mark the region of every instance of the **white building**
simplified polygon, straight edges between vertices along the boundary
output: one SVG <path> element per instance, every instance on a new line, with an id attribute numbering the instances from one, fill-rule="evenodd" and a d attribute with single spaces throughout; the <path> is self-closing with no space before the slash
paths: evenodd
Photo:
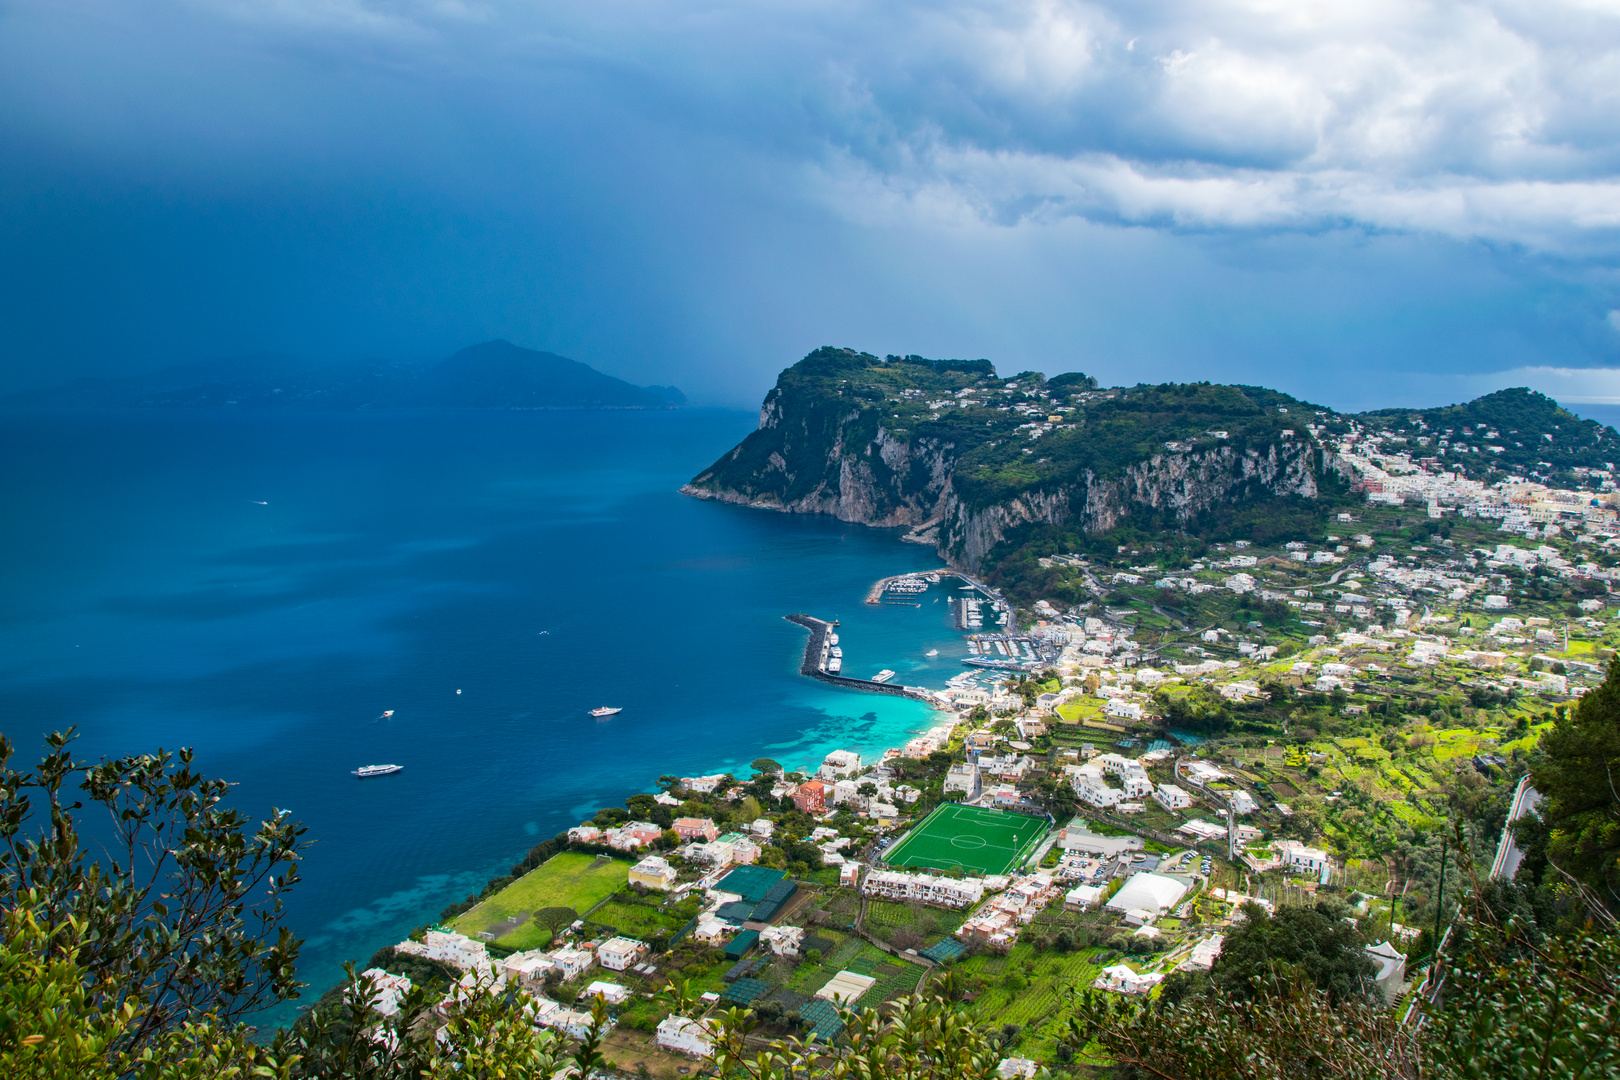
<path id="1" fill-rule="evenodd" d="M 1144 839 L 1135 835 L 1112 836 L 1102 836 L 1076 824 L 1066 826 L 1058 841 L 1058 846 L 1067 852 L 1079 852 L 1104 858 L 1112 858 L 1126 852 L 1142 850 L 1145 846 Z"/>
<path id="2" fill-rule="evenodd" d="M 1137 872 L 1106 904 L 1108 910 L 1125 913 L 1129 922 L 1132 913 L 1145 912 L 1151 917 L 1137 921 L 1144 922 L 1156 919 L 1179 903 L 1187 891 L 1187 886 L 1174 878 L 1149 872 Z"/>
<path id="3" fill-rule="evenodd" d="M 1134 995 L 1145 995 L 1165 977 L 1161 973 L 1145 973 L 1139 974 L 1126 965 L 1118 964 L 1104 969 L 1092 985 L 1096 989 Z"/>
<path id="4" fill-rule="evenodd" d="M 713 1034 L 712 1029 L 689 1018 L 672 1015 L 661 1021 L 656 1030 L 655 1041 L 660 1047 L 694 1057 L 704 1057 L 711 1053 L 713 1046 Z"/>
<path id="5" fill-rule="evenodd" d="M 1121 782 L 1125 797 L 1129 799 L 1140 799 L 1152 794 L 1155 786 L 1142 767 L 1133 763 L 1133 767 L 1121 774 Z"/>
<path id="6" fill-rule="evenodd" d="M 1196 786 L 1203 787 L 1213 782 L 1226 779 L 1227 773 L 1210 763 L 1199 759 L 1185 759 L 1177 762 L 1177 774 Z"/>
<path id="7" fill-rule="evenodd" d="M 395 975 L 380 968 L 370 968 L 360 974 L 368 990 L 367 1003 L 372 1010 L 385 1017 L 391 1017 L 399 1012 L 401 998 L 412 989 L 412 982 L 408 977 Z"/>
<path id="8" fill-rule="evenodd" d="M 1142 706 L 1138 703 L 1115 698 L 1109 700 L 1105 706 L 1104 711 L 1107 716 L 1118 719 L 1141 720 L 1143 713 Z"/>
<path id="9" fill-rule="evenodd" d="M 1187 959 L 1179 966 L 1177 970 L 1210 970 L 1215 960 L 1220 954 L 1224 938 L 1222 934 L 1215 934 L 1196 943 Z"/>
<path id="10" fill-rule="evenodd" d="M 830 804 L 835 806 L 840 805 L 851 805 L 858 809 L 864 806 L 866 800 L 858 791 L 860 783 L 853 779 L 842 779 L 832 784 L 830 788 Z"/>
<path id="11" fill-rule="evenodd" d="M 608 1005 L 621 1005 L 628 1000 L 630 993 L 628 988 L 619 984 L 603 981 L 594 981 L 588 985 L 581 996 L 587 1000 L 593 997 L 601 997 Z"/>
<path id="12" fill-rule="evenodd" d="M 1090 885 L 1079 885 L 1065 894 L 1065 908 L 1071 910 L 1086 910 L 1095 906 L 1101 899 L 1104 890 L 1102 886 Z"/>
<path id="13" fill-rule="evenodd" d="M 1081 801 L 1100 808 L 1116 806 L 1123 798 L 1125 794 L 1120 790 L 1109 786 L 1104 776 L 1102 767 L 1094 761 L 1074 768 L 1071 778 L 1071 782 L 1077 796 Z"/>
<path id="14" fill-rule="evenodd" d="M 594 961 L 594 955 L 589 949 L 564 947 L 553 950 L 544 955 L 566 979 L 571 979 L 583 974 L 588 970 Z"/>
<path id="15" fill-rule="evenodd" d="M 840 750 L 827 754 L 817 774 L 821 780 L 832 781 L 858 773 L 861 768 L 861 758 L 859 754 L 851 751 Z"/>
<path id="16" fill-rule="evenodd" d="M 648 952 L 648 946 L 640 941 L 623 937 L 613 937 L 597 948 L 597 959 L 601 966 L 610 970 L 622 971 L 628 968 Z"/>
<path id="17" fill-rule="evenodd" d="M 960 762 L 951 765 L 945 777 L 943 788 L 944 792 L 961 791 L 970 796 L 978 789 L 979 773 L 977 765 L 971 762 Z"/>
<path id="18" fill-rule="evenodd" d="M 675 881 L 677 876 L 676 872 L 665 859 L 657 856 L 647 856 L 632 866 L 628 875 L 629 884 L 638 884 L 651 889 L 667 890 Z"/>
<path id="19" fill-rule="evenodd" d="M 882 870 L 873 870 L 866 875 L 862 888 L 866 895 L 891 899 L 906 900 L 960 909 L 976 904 L 982 899 L 985 885 L 982 879 L 972 878 L 955 879 L 925 874 Z"/>
<path id="20" fill-rule="evenodd" d="M 767 926 L 761 931 L 759 940 L 777 956 L 797 956 L 805 933 L 804 927 L 781 925 L 783 926 Z"/>
<path id="21" fill-rule="evenodd" d="M 395 947 L 397 951 L 443 962 L 463 972 L 489 970 L 491 966 L 486 947 L 483 942 L 475 941 L 459 933 L 429 930 L 420 941 L 410 940 L 402 941 Z"/>
<path id="22" fill-rule="evenodd" d="M 1190 795 L 1179 787 L 1171 784 L 1160 784 L 1153 793 L 1154 799 L 1163 807 L 1170 810 L 1177 810 L 1186 808 L 1190 806 Z"/>
<path id="23" fill-rule="evenodd" d="M 1273 844 L 1273 848 L 1286 868 L 1314 875 L 1318 874 L 1329 865 L 1329 855 L 1325 850 L 1312 848 L 1294 840 L 1281 840 Z"/>
<path id="24" fill-rule="evenodd" d="M 1248 792 L 1241 790 L 1231 792 L 1230 803 L 1232 811 L 1241 816 L 1251 813 L 1258 809 L 1258 804 Z"/>
<path id="25" fill-rule="evenodd" d="M 981 755 L 978 761 L 978 767 L 981 774 L 995 775 L 1006 780 L 1017 781 L 1033 768 L 1033 761 L 1023 754 L 1012 753 L 1000 756 L 992 755 Z"/>

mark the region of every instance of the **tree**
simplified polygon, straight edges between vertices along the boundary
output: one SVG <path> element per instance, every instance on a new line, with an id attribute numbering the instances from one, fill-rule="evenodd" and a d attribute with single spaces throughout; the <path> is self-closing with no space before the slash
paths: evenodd
<path id="1" fill-rule="evenodd" d="M 1300 970 L 1316 989 L 1326 992 L 1335 1004 L 1365 995 L 1376 966 L 1364 955 L 1362 935 L 1342 919 L 1343 911 L 1322 901 L 1314 907 L 1285 908 L 1270 916 L 1256 904 L 1245 905 L 1245 919 L 1226 933 L 1220 954 L 1211 970 L 1211 984 L 1234 999 L 1255 995 L 1254 982 L 1265 977 L 1280 963 Z"/>
<path id="2" fill-rule="evenodd" d="M 538 909 L 531 918 L 534 923 L 545 928 L 554 935 L 561 929 L 570 925 L 578 919 L 578 915 L 572 907 L 562 906 L 552 906 Z"/>
<path id="3" fill-rule="evenodd" d="M 783 771 L 783 767 L 773 759 L 766 757 L 753 760 L 750 767 L 756 773 L 768 775 L 780 775 Z"/>
<path id="4" fill-rule="evenodd" d="M 1590 901 L 1600 903 L 1612 913 L 1620 913 L 1620 658 L 1612 658 L 1604 682 L 1583 697 L 1572 713 L 1561 715 L 1539 742 L 1543 758 L 1530 768 L 1531 784 L 1545 798 L 1538 811 L 1546 830 L 1545 858 L 1559 877 L 1579 887 Z"/>
<path id="5" fill-rule="evenodd" d="M 12 745 L 0 736 L 0 885 L 8 911 L 26 910 L 55 939 L 72 930 L 76 959 L 91 990 L 90 1005 L 106 1014 L 128 1015 L 127 1025 L 111 1036 L 111 1052 L 136 1054 L 202 1017 L 228 1030 L 244 1016 L 299 992 L 294 966 L 301 943 L 282 924 L 282 894 L 295 885 L 305 829 L 279 810 L 254 827 L 243 813 L 222 804 L 230 785 L 194 771 L 190 749 L 87 763 L 73 760 L 71 731 L 48 736 L 46 755 L 33 773 L 11 769 Z M 104 855 L 94 855 L 80 839 L 81 816 L 99 807 L 109 819 L 98 830 Z M 63 791 L 75 775 L 82 802 Z"/>

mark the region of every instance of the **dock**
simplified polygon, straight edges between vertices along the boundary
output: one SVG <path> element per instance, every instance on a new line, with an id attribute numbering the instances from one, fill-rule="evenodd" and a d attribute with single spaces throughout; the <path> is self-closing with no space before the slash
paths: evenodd
<path id="1" fill-rule="evenodd" d="M 883 594 L 893 585 L 900 582 L 919 579 L 931 575 L 942 578 L 955 577 L 968 581 L 965 575 L 953 570 L 943 569 L 930 569 L 888 576 L 875 582 L 867 594 L 865 602 L 874 606 L 883 602 Z"/>
<path id="2" fill-rule="evenodd" d="M 895 683 L 853 678 L 829 672 L 826 668 L 830 647 L 829 638 L 838 623 L 821 620 L 805 614 L 796 613 L 783 616 L 786 620 L 806 628 L 810 634 L 800 668 L 801 675 L 811 677 L 832 685 L 852 689 L 908 697 L 934 704 L 938 704 L 935 693 L 923 687 L 908 687 Z"/>

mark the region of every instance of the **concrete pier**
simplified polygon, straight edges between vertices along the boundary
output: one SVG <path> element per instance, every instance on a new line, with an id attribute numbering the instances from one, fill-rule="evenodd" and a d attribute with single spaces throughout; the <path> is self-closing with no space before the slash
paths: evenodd
<path id="1" fill-rule="evenodd" d="M 891 682 L 880 683 L 871 680 L 859 679 L 829 673 L 821 666 L 827 637 L 838 624 L 814 618 L 805 614 L 796 613 L 784 616 L 786 620 L 806 628 L 811 632 L 801 664 L 801 674 L 837 686 L 853 689 L 909 697 L 935 704 L 934 694 L 925 688 L 904 686 Z"/>

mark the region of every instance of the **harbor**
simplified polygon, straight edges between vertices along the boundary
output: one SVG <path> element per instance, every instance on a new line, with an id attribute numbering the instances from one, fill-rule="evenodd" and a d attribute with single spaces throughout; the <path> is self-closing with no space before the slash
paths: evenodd
<path id="1" fill-rule="evenodd" d="M 847 688 L 909 697 L 932 704 L 939 704 L 938 694 L 928 688 L 907 686 L 893 682 L 894 672 L 886 669 L 873 679 L 858 679 L 841 674 L 841 656 L 832 655 L 840 648 L 836 631 L 837 621 L 829 622 L 799 612 L 783 618 L 810 631 L 800 669 L 801 674 L 829 684 Z"/>
<path id="2" fill-rule="evenodd" d="M 966 641 L 971 654 L 961 660 L 965 665 L 995 670 L 1022 671 L 1044 670 L 1057 664 L 1061 653 L 1061 646 L 1046 638 L 1040 638 L 1030 635 L 1005 633 L 997 635 L 970 635 Z"/>

